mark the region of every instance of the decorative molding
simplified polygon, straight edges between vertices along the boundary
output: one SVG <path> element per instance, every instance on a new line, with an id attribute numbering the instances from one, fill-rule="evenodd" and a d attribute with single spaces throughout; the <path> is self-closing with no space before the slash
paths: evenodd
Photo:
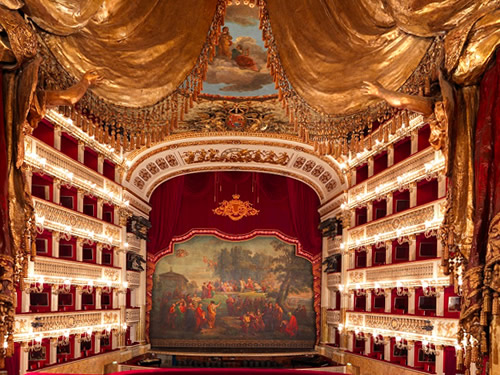
<path id="1" fill-rule="evenodd" d="M 439 228 L 443 220 L 444 213 L 443 209 L 446 199 L 440 199 L 424 205 L 414 207 L 399 213 L 394 214 L 384 218 L 348 230 L 348 242 L 345 247 L 349 249 L 375 244 L 379 242 L 398 238 Z"/>
<path id="2" fill-rule="evenodd" d="M 239 163 L 268 163 L 270 164 L 286 166 L 290 159 L 290 155 L 286 152 L 276 153 L 272 150 L 266 150 L 262 151 L 258 149 L 254 150 L 236 147 L 221 151 L 212 148 L 208 149 L 200 149 L 193 151 L 187 151 L 181 154 L 185 164 L 191 164 L 209 162 L 217 162 L 230 163 L 234 162 Z"/>
<path id="3" fill-rule="evenodd" d="M 140 322 L 140 309 L 136 308 L 130 308 L 125 310 L 125 321 L 128 323 Z"/>
<path id="4" fill-rule="evenodd" d="M 108 328 L 118 328 L 120 320 L 120 312 L 115 310 L 109 311 L 96 311 L 82 312 L 78 311 L 59 313 L 27 314 L 17 315 L 15 318 L 15 328 L 14 341 L 20 342 L 31 340 L 34 334 L 38 337 L 47 338 L 60 336 L 66 332 L 73 333 L 82 333 L 90 328 L 94 331 L 101 331 Z M 38 324 L 33 327 L 35 320 Z"/>
<path id="5" fill-rule="evenodd" d="M 158 184 L 177 175 L 202 171 L 237 170 L 250 170 L 266 172 L 288 176 L 301 180 L 316 190 L 321 200 L 328 199 L 338 193 L 338 188 L 345 185 L 345 178 L 335 160 L 330 157 L 316 155 L 313 150 L 295 142 L 286 141 L 276 142 L 244 136 L 240 132 L 237 139 L 225 136 L 221 139 L 206 139 L 204 133 L 202 138 L 198 140 L 174 142 L 157 146 L 137 154 L 127 174 L 125 183 L 126 187 L 146 200 Z M 291 167 L 298 156 L 307 159 L 304 166 L 300 168 Z M 176 160 L 177 164 L 172 166 L 167 159 Z"/>
<path id="6" fill-rule="evenodd" d="M 404 282 L 405 287 L 412 286 L 421 286 L 423 280 L 432 280 L 431 285 L 449 285 L 449 277 L 444 274 L 440 265 L 441 259 L 431 259 L 433 260 L 415 261 L 374 267 L 370 267 L 360 270 L 351 270 L 347 271 L 347 288 L 354 289 L 358 285 L 364 289 L 374 288 L 376 283 L 382 288 L 387 288 L 396 287 L 396 281 Z"/>
<path id="7" fill-rule="evenodd" d="M 105 201 L 120 207 L 127 207 L 126 203 L 122 198 L 122 187 L 118 184 L 106 178 L 100 174 L 67 156 L 57 150 L 50 147 L 33 137 L 28 135 L 25 139 L 25 163 L 35 169 L 39 169 L 42 173 L 50 175 L 59 180 L 63 183 L 83 190 L 85 194 L 101 198 Z"/>
<path id="8" fill-rule="evenodd" d="M 333 239 L 329 237 L 326 240 L 327 246 L 327 251 L 328 255 L 339 253 L 343 250 L 341 248 L 342 240 L 342 236 L 335 236 Z"/>
<path id="9" fill-rule="evenodd" d="M 110 224 L 56 204 L 34 197 L 33 198 L 37 225 L 47 229 L 67 233 L 73 236 L 92 240 L 113 246 L 121 246 L 121 228 L 115 225 Z"/>
<path id="10" fill-rule="evenodd" d="M 346 312 L 346 329 L 352 330 L 356 329 L 364 333 L 372 333 L 376 332 L 384 336 L 403 336 L 409 340 L 427 340 L 432 343 L 447 345 L 455 345 L 459 326 L 457 319 L 432 317 L 403 316 L 383 314 L 363 313 L 358 313 Z"/>
<path id="11" fill-rule="evenodd" d="M 341 312 L 337 310 L 327 310 L 327 317 L 326 315 L 327 324 L 332 325 L 337 325 L 341 323 Z"/>
<path id="12" fill-rule="evenodd" d="M 334 272 L 336 273 L 331 273 L 327 274 L 327 287 L 329 288 L 338 287 L 338 286 L 341 282 L 341 273 L 339 272 Z"/>
<path id="13" fill-rule="evenodd" d="M 427 178 L 430 176 L 435 176 L 444 170 L 445 166 L 444 158 L 440 157 L 440 153 L 435 151 L 431 146 L 424 151 L 414 154 L 409 158 L 366 180 L 352 188 L 348 192 L 348 199 L 347 208 L 351 209 L 367 203 L 378 198 L 382 198 L 388 194 Z"/>
<path id="14" fill-rule="evenodd" d="M 140 286 L 140 273 L 136 271 L 126 271 L 126 280 L 131 288 L 137 287 Z"/>
<path id="15" fill-rule="evenodd" d="M 36 257 L 33 263 L 33 269 L 26 280 L 35 282 L 43 276 L 45 283 L 62 283 L 68 279 L 72 285 L 87 285 L 91 280 L 95 286 L 102 284 L 104 287 L 108 281 L 116 284 L 120 284 L 120 276 L 121 270 L 117 268 L 108 267 L 100 265 L 91 264 L 80 262 L 74 262 L 55 258 L 45 257 Z"/>

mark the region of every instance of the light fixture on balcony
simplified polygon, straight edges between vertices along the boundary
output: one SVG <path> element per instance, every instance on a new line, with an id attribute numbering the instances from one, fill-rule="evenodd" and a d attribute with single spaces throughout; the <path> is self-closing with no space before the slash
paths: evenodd
<path id="1" fill-rule="evenodd" d="M 368 339 L 368 337 L 364 335 L 365 334 L 357 329 L 355 331 L 355 336 L 356 340 L 361 341 L 367 341 Z"/>
<path id="2" fill-rule="evenodd" d="M 40 336 L 36 336 L 38 337 L 33 338 L 31 344 L 28 348 L 29 351 L 39 352 L 42 348 L 42 337 Z"/>
<path id="3" fill-rule="evenodd" d="M 403 286 L 402 282 L 398 281 L 397 280 L 396 287 L 396 292 L 397 296 L 408 296 L 409 294 L 409 293 L 408 289 Z"/>
<path id="4" fill-rule="evenodd" d="M 424 354 L 431 355 L 436 355 L 436 350 L 433 344 L 431 344 L 426 340 L 422 340 L 422 352 L 423 350 Z"/>
<path id="5" fill-rule="evenodd" d="M 43 216 L 35 214 L 35 218 L 36 228 L 38 234 L 42 234 L 44 230 L 45 216 Z"/>
<path id="6" fill-rule="evenodd" d="M 25 292 L 28 294 L 33 293 L 37 294 L 38 293 L 42 293 L 44 288 L 43 289 L 44 279 L 42 276 L 37 282 L 29 284 L 31 285 L 25 289 Z"/>
<path id="7" fill-rule="evenodd" d="M 344 325 L 341 323 L 339 324 L 337 329 L 338 329 L 339 334 L 341 334 L 344 328 Z"/>
<path id="8" fill-rule="evenodd" d="M 373 294 L 376 296 L 381 296 L 385 295 L 385 290 L 382 288 L 381 287 L 379 283 L 375 283 L 375 286 L 373 290 Z"/>
<path id="9" fill-rule="evenodd" d="M 57 346 L 65 346 L 69 345 L 69 331 L 65 331 L 64 334 L 57 339 Z"/>
<path id="10" fill-rule="evenodd" d="M 129 288 L 129 283 L 126 281 L 122 283 L 122 288 L 119 289 L 117 293 L 120 294 L 126 294 L 127 292 L 128 286 Z"/>
<path id="11" fill-rule="evenodd" d="M 64 228 L 64 232 L 63 230 L 60 234 L 61 238 L 65 240 L 66 241 L 70 241 L 72 237 L 71 235 L 72 227 L 73 226 L 65 225 Z"/>
<path id="12" fill-rule="evenodd" d="M 90 327 L 80 338 L 81 341 L 84 342 L 90 342 L 92 338 L 92 330 Z"/>
<path id="13" fill-rule="evenodd" d="M 356 296 L 360 297 L 361 296 L 366 296 L 366 292 L 365 290 L 361 288 L 360 284 L 356 284 L 356 288 L 355 290 Z"/>
<path id="14" fill-rule="evenodd" d="M 373 341 L 374 345 L 383 345 L 384 343 L 384 338 L 379 334 L 375 332 L 374 332 L 372 336 L 373 337 Z"/>
<path id="15" fill-rule="evenodd" d="M 125 323 L 121 324 L 118 330 L 118 335 L 120 335 L 121 336 L 126 334 L 128 327 L 129 326 Z"/>
<path id="16" fill-rule="evenodd" d="M 82 288 L 82 293 L 87 294 L 92 294 L 94 289 L 93 281 L 91 280 L 89 280 L 88 284 Z"/>
<path id="17" fill-rule="evenodd" d="M 404 350 L 408 348 L 407 340 L 402 339 L 402 337 L 398 336 L 395 339 L 395 347 L 400 350 Z"/>
<path id="18" fill-rule="evenodd" d="M 437 297 L 439 296 L 439 292 L 437 292 L 435 287 L 431 287 L 428 282 L 424 281 L 422 281 L 422 289 L 424 296 L 432 296 Z"/>
<path id="19" fill-rule="evenodd" d="M 102 292 L 107 294 L 111 293 L 112 290 L 111 285 L 111 281 L 107 280 L 109 281 L 106 281 L 106 286 L 102 288 Z"/>
<path id="20" fill-rule="evenodd" d="M 71 290 L 71 284 L 70 280 L 66 279 L 62 284 L 54 284 L 52 287 L 52 293 L 57 294 L 69 294 Z"/>

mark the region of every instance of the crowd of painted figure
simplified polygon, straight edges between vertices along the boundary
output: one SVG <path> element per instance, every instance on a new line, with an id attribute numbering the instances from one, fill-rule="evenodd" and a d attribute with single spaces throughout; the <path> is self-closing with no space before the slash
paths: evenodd
<path id="1" fill-rule="evenodd" d="M 250 280 L 251 284 L 243 281 L 238 289 L 229 291 L 228 286 L 232 287 L 237 283 L 205 282 L 201 288 L 201 297 L 196 291 L 193 295 L 182 293 L 177 289 L 172 293 L 168 292 L 163 296 L 162 311 L 164 322 L 169 329 L 184 330 L 191 332 L 199 332 L 203 330 L 216 328 L 216 322 L 217 310 L 222 302 L 216 303 L 211 301 L 204 307 L 202 300 L 210 299 L 214 297 L 216 291 L 228 296 L 225 301 L 228 316 L 239 317 L 241 332 L 246 335 L 253 335 L 263 332 L 280 332 L 289 337 L 293 337 L 298 334 L 299 322 L 306 323 L 308 314 L 305 305 L 299 304 L 295 309 L 285 312 L 282 306 L 270 299 L 263 296 L 251 298 L 248 296 L 242 297 L 236 292 L 252 290 L 256 290 L 255 283 Z M 260 293 L 261 286 L 257 285 Z"/>

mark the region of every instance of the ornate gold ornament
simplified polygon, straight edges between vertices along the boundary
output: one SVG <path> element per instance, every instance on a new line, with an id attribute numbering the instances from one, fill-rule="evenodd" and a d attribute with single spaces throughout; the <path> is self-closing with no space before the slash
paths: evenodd
<path id="1" fill-rule="evenodd" d="M 232 221 L 237 221 L 247 216 L 255 216 L 259 214 L 260 210 L 253 208 L 251 203 L 247 201 L 244 202 L 239 199 L 241 195 L 236 194 L 232 195 L 233 199 L 229 201 L 224 200 L 220 204 L 216 209 L 213 209 L 213 214 L 221 216 L 228 216 Z"/>
<path id="2" fill-rule="evenodd" d="M 214 149 L 190 151 L 184 152 L 183 155 L 184 161 L 188 164 L 207 162 L 249 162 L 266 163 L 285 166 L 288 164 L 290 157 L 287 153 L 283 152 L 276 154 L 273 150 L 268 151 L 254 150 L 238 148 L 232 148 L 221 152 L 218 150 Z"/>

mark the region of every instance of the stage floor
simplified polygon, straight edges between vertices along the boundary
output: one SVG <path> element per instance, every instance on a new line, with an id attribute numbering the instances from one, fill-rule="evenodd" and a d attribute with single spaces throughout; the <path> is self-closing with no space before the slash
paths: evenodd
<path id="1" fill-rule="evenodd" d="M 227 353 L 219 351 L 215 352 L 208 349 L 206 351 L 190 352 L 163 348 L 159 349 L 157 348 L 142 356 L 133 358 L 122 365 L 137 366 L 151 366 L 151 360 L 161 359 L 161 364 L 156 364 L 155 367 L 168 368 L 230 368 L 293 369 L 297 368 L 308 369 L 340 366 L 336 362 L 313 351 L 295 351 L 255 352 L 251 353 L 247 352 L 233 352 Z"/>

